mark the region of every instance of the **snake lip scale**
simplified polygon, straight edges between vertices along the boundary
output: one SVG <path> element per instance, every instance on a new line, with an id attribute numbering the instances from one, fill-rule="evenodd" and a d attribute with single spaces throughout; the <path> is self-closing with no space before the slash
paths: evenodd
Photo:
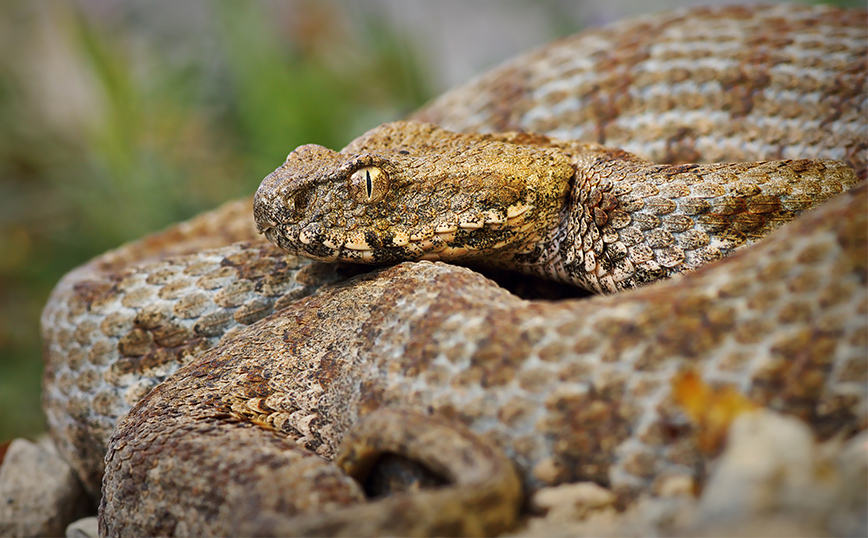
<path id="1" fill-rule="evenodd" d="M 821 440 L 852 435 L 868 428 L 865 358 L 868 354 L 868 114 L 868 30 L 865 12 L 817 6 L 730 6 L 670 11 L 592 29 L 522 55 L 441 96 L 404 121 L 388 123 L 363 134 L 339 152 L 310 144 L 296 148 L 250 199 L 238 200 L 100 256 L 62 277 L 43 310 L 43 406 L 54 443 L 91 494 L 100 498 L 100 535 L 493 535 L 513 529 L 529 496 L 544 488 L 589 481 L 609 489 L 619 508 L 633 509 L 667 489 L 670 480 L 700 488 L 715 458 L 699 441 L 704 426 L 693 423 L 674 395 L 673 381 L 688 370 L 707 386 L 735 391 L 750 404 L 797 417 Z M 529 300 L 476 273 L 445 261 L 510 269 L 601 293 L 584 299 Z M 359 266 L 310 259 L 390 265 L 360 273 Z"/>

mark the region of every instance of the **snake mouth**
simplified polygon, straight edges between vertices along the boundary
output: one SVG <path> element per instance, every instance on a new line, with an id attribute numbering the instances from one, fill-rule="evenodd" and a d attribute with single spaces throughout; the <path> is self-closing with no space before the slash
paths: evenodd
<path id="1" fill-rule="evenodd" d="M 511 213 L 508 217 L 482 219 L 470 222 L 424 226 L 412 231 L 392 230 L 378 233 L 371 230 L 358 230 L 348 233 L 323 228 L 316 224 L 302 224 L 287 222 L 262 227 L 261 231 L 267 239 L 285 251 L 325 262 L 341 261 L 366 264 L 385 264 L 419 260 L 438 261 L 455 261 L 470 260 L 504 252 L 521 253 L 524 246 L 539 239 L 534 221 L 525 217 L 530 213 L 524 210 Z"/>

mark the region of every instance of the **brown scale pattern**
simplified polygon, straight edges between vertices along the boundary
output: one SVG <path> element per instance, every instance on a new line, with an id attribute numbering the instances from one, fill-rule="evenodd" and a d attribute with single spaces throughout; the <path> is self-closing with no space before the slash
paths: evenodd
<path id="1" fill-rule="evenodd" d="M 43 404 L 57 445 L 91 492 L 98 491 L 103 472 L 102 457 L 116 422 L 155 386 L 236 329 L 253 323 L 312 291 L 325 282 L 341 278 L 341 266 L 311 266 L 307 261 L 285 254 L 267 243 L 257 242 L 201 251 L 196 254 L 149 261 L 119 270 L 96 269 L 105 257 L 71 273 L 59 284 L 42 317 L 45 362 Z"/>
<path id="2" fill-rule="evenodd" d="M 392 122 L 372 129 L 338 152 L 306 144 L 289 154 L 284 164 L 263 180 L 254 198 L 254 214 L 259 230 L 284 250 L 320 260 L 382 264 L 421 259 L 468 263 L 523 271 L 598 292 L 615 292 L 676 275 L 720 258 L 763 237 L 778 226 L 859 182 L 852 169 L 834 160 L 806 160 L 719 164 L 661 165 L 645 161 L 622 150 L 522 133 L 458 134 L 418 122 Z M 365 192 L 356 187 L 358 175 L 375 173 Z"/>
<path id="3" fill-rule="evenodd" d="M 864 13 L 806 6 L 782 6 L 699 8 L 634 18 L 571 36 L 514 59 L 443 96 L 412 117 L 461 132 L 528 131 L 622 148 L 652 161 L 661 163 L 740 162 L 770 159 L 831 158 L 849 163 L 863 180 L 868 172 L 868 145 L 864 137 L 868 94 L 865 75 L 868 59 Z"/>
<path id="4" fill-rule="evenodd" d="M 289 303 L 324 283 L 346 279 L 347 269 L 305 263 L 258 243 L 205 251 L 238 241 L 258 241 L 248 198 L 105 254 L 62 279 L 42 315 L 46 366 L 44 404 L 51 431 L 62 452 L 92 490 L 97 489 L 107 442 L 119 418 L 138 400 L 113 440 L 103 501 L 102 533 L 217 534 L 460 534 L 500 533 L 516 516 L 518 478 L 529 489 L 586 477 L 614 486 L 625 504 L 639 491 L 657 491 L 665 477 L 687 473 L 700 480 L 706 456 L 697 451 L 690 426 L 668 395 L 673 371 L 689 364 L 709 383 L 733 385 L 757 402 L 803 416 L 821 436 L 864 428 L 868 305 L 866 298 L 866 200 L 863 186 L 778 232 L 774 238 L 674 282 L 610 297 L 555 303 L 521 301 L 469 270 L 438 264 L 402 264 Z M 625 21 L 552 44 L 446 94 L 416 116 L 458 131 L 531 130 L 618 146 L 658 162 L 817 158 L 842 159 L 865 177 L 866 26 L 864 12 L 821 7 L 784 7 L 696 9 Z M 617 228 L 626 242 L 643 228 L 679 233 L 697 215 L 720 227 L 705 196 L 675 182 L 642 194 L 645 205 L 628 220 L 612 203 L 613 191 L 592 192 L 588 225 Z M 453 486 L 367 504 L 358 485 L 326 460 L 332 458 L 356 479 L 371 472 L 371 458 L 383 450 L 408 453 Z M 186 354 L 207 340 L 221 343 L 198 360 Z M 180 340 L 196 324 L 195 311 L 208 317 L 198 326 L 201 340 Z M 172 382 L 145 396 L 150 387 L 167 376 Z M 225 324 L 227 309 L 244 328 Z M 427 446 L 410 446 L 414 437 L 428 440 Z M 680 241 L 702 243 L 695 233 Z M 658 249 L 671 245 L 662 232 Z"/>
<path id="5" fill-rule="evenodd" d="M 866 245 L 868 241 L 868 190 L 864 185 L 832 201 L 741 253 L 676 280 L 618 295 L 550 303 L 523 301 L 467 269 L 430 262 L 404 264 L 358 277 L 305 298 L 225 340 L 154 390 L 120 425 L 109 450 L 101 527 L 111 535 L 153 532 L 152 520 L 194 533 L 362 533 L 359 523 L 392 516 L 390 533 L 432 532 L 430 517 L 464 515 L 458 532 L 469 533 L 477 522 L 468 514 L 485 514 L 493 521 L 512 521 L 517 484 L 507 479 L 495 489 L 492 476 L 478 482 L 454 480 L 434 498 L 413 494 L 365 504 L 357 483 L 337 480 L 337 470 L 326 461 L 335 458 L 358 479 L 371 467 L 357 462 L 357 443 L 374 443 L 376 452 L 416 453 L 407 446 L 407 427 L 419 433 L 444 421 L 475 440 L 457 441 L 445 433 L 425 439 L 429 467 L 447 474 L 456 465 L 500 449 L 515 465 L 526 490 L 589 479 L 613 488 L 625 505 L 641 491 L 654 491 L 662 477 L 684 475 L 700 481 L 708 456 L 697 447 L 696 431 L 673 401 L 671 381 L 678 371 L 693 370 L 714 386 L 734 386 L 758 404 L 801 417 L 822 437 L 852 433 L 867 426 L 864 370 L 868 308 Z M 214 514 L 213 507 L 241 495 L 269 513 L 264 517 Z M 207 486 L 208 495 L 195 497 L 210 510 L 194 515 L 184 497 Z M 161 503 L 150 502 L 125 485 L 144 482 Z M 275 473 L 295 477 L 295 465 L 312 473 L 306 480 L 281 480 Z M 320 501 L 307 516 L 293 503 Z M 380 416 L 386 409 L 403 413 L 400 420 Z M 270 472 L 250 471 L 250 460 Z M 494 478 L 509 475 L 497 464 Z M 323 484 L 312 495 L 310 480 Z M 414 515 L 397 519 L 395 509 Z M 378 425 L 366 429 L 366 416 Z"/>

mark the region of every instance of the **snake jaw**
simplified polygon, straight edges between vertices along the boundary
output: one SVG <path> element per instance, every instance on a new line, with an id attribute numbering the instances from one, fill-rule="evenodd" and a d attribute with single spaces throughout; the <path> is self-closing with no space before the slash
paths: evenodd
<path id="1" fill-rule="evenodd" d="M 524 217 L 533 213 L 533 206 L 524 205 L 509 212 L 510 216 L 494 215 L 487 222 L 480 219 L 464 221 L 457 217 L 453 222 L 440 222 L 436 225 L 424 224 L 412 230 L 394 228 L 387 233 L 379 234 L 369 231 L 357 230 L 348 234 L 332 231 L 326 231 L 316 224 L 300 225 L 293 223 L 261 223 L 260 230 L 267 239 L 285 251 L 322 261 L 345 261 L 369 264 L 381 264 L 407 260 L 466 260 L 484 256 L 508 246 L 518 253 L 528 252 L 529 248 L 525 243 L 534 243 L 542 239 L 533 233 L 533 223 Z M 471 226 L 464 226 L 461 222 L 470 222 Z"/>
<path id="2" fill-rule="evenodd" d="M 266 237 L 284 250 L 322 261 L 345 261 L 370 264 L 393 263 L 399 261 L 434 260 L 466 260 L 486 256 L 506 247 L 518 253 L 525 253 L 531 249 L 530 245 L 544 239 L 534 232 L 534 223 L 523 217 L 534 209 L 528 205 L 510 213 L 511 217 L 501 217 L 469 227 L 459 225 L 457 220 L 452 224 L 423 225 L 415 231 L 391 230 L 385 234 L 379 234 L 369 231 L 357 230 L 346 235 L 338 234 L 330 235 L 313 226 L 301 228 L 291 225 L 276 225 L 265 232 Z"/>

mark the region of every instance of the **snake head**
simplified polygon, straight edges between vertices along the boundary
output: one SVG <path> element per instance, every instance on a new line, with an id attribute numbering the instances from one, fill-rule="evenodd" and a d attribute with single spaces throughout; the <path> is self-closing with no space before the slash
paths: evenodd
<path id="1" fill-rule="evenodd" d="M 259 231 L 284 250 L 323 261 L 345 261 L 376 264 L 423 259 L 460 260 L 528 252 L 555 225 L 574 171 L 567 158 L 551 150 L 508 142 L 492 135 L 456 134 L 432 125 L 414 122 L 394 122 L 372 129 L 339 152 L 316 145 L 304 145 L 291 152 L 282 166 L 263 180 L 254 199 L 254 213 Z"/>

